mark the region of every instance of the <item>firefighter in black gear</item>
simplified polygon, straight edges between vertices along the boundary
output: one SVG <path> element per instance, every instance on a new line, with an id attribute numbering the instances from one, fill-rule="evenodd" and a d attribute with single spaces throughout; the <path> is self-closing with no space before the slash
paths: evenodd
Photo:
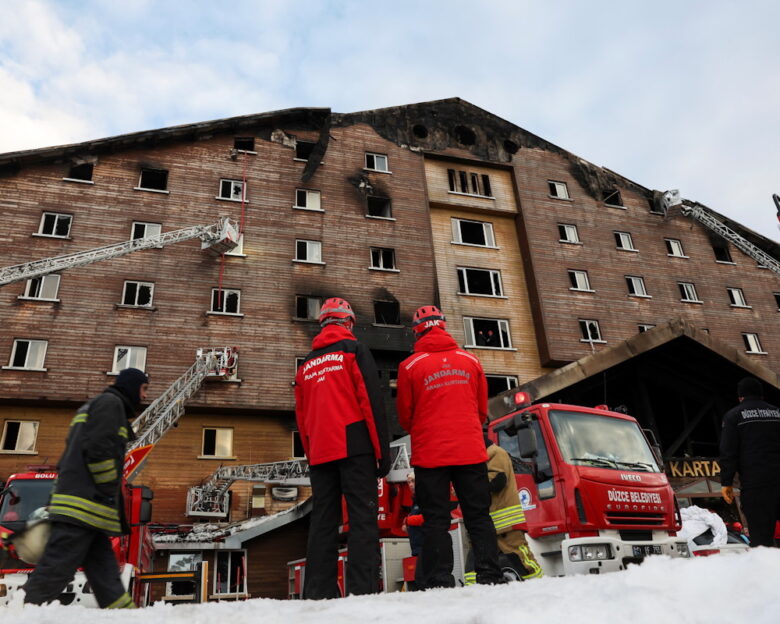
<path id="1" fill-rule="evenodd" d="M 65 450 L 58 464 L 58 476 L 48 508 L 52 529 L 42 557 L 24 587 L 26 603 L 42 604 L 56 600 L 72 579 L 77 569 L 82 566 L 100 608 L 136 608 L 122 584 L 119 570 L 109 537 L 126 534 L 129 530 L 124 515 L 124 505 L 121 493 L 126 442 L 134 437 L 130 421 L 140 403 L 147 397 L 148 377 L 139 369 L 127 368 L 118 374 L 115 384 L 82 406 L 71 422 Z"/>
<path id="2" fill-rule="evenodd" d="M 762 384 L 753 377 L 741 380 L 738 385 L 740 404 L 724 415 L 720 451 L 722 496 L 729 505 L 734 501 L 733 484 L 735 474 L 739 472 L 742 510 L 747 521 L 751 546 L 776 546 L 774 538 L 776 522 L 780 513 L 780 409 L 764 401 Z"/>

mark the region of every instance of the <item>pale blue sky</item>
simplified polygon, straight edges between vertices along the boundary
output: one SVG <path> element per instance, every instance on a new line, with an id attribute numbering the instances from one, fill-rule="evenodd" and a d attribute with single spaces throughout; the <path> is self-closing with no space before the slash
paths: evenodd
<path id="1" fill-rule="evenodd" d="M 447 0 L 375 2 L 298 0 L 221 2 L 148 0 L 0 0 L 0 152 L 54 145 L 171 125 L 297 106 L 326 106 L 344 112 L 459 96 L 586 158 L 654 189 L 679 188 L 684 197 L 696 199 L 770 237 L 779 239 L 771 194 L 780 192 L 780 3 L 775 1 L 497 0 L 478 2 Z"/>

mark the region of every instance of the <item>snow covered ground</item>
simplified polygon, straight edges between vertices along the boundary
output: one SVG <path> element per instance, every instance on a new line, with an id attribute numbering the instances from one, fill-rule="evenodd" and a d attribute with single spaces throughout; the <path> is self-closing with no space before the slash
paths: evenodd
<path id="1" fill-rule="evenodd" d="M 405 624 L 659 624 L 724 623 L 777 624 L 780 620 L 780 549 L 761 548 L 742 555 L 673 560 L 664 557 L 652 558 L 640 566 L 631 566 L 628 571 L 599 576 L 550 578 L 495 587 L 483 586 L 416 593 L 399 593 L 323 601 L 252 600 L 238 603 L 218 603 L 172 606 L 158 605 L 139 611 L 88 611 L 80 607 L 45 606 L 23 608 L 16 604 L 0 610 L 1 624 L 312 624 L 367 624 L 382 623 Z"/>

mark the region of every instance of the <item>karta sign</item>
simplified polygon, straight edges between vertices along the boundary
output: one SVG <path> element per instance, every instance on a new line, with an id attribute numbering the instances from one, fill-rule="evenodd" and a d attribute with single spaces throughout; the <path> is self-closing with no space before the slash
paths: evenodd
<path id="1" fill-rule="evenodd" d="M 709 458 L 684 458 L 676 459 L 666 459 L 666 463 L 665 469 L 669 478 L 675 478 L 718 477 L 721 471 L 717 460 Z"/>

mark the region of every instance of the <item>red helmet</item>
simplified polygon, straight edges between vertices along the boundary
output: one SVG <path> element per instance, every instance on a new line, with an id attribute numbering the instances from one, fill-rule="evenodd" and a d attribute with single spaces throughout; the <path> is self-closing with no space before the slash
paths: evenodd
<path id="1" fill-rule="evenodd" d="M 439 327 L 446 330 L 446 319 L 442 312 L 434 305 L 419 307 L 414 314 L 412 324 L 412 329 L 418 337 L 434 327 Z"/>
<path id="2" fill-rule="evenodd" d="M 355 315 L 350 305 L 345 299 L 334 297 L 326 300 L 322 305 L 319 316 L 319 322 L 321 326 L 333 323 L 343 323 L 347 321 L 355 322 Z"/>

